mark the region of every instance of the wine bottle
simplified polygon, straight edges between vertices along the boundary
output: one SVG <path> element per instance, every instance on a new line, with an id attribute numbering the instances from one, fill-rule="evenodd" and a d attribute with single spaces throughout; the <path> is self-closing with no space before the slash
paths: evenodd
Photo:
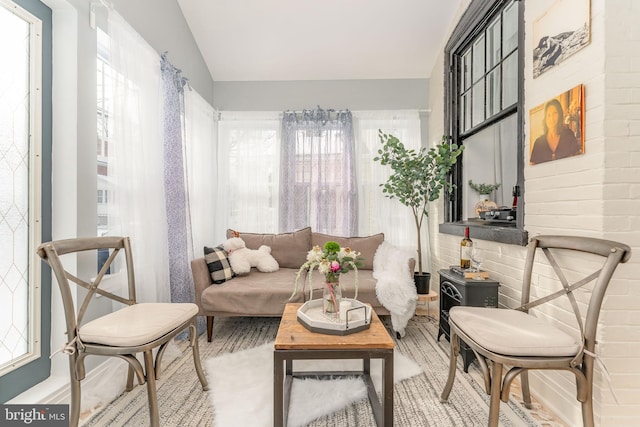
<path id="1" fill-rule="evenodd" d="M 460 267 L 464 269 L 469 269 L 471 266 L 471 257 L 473 246 L 473 242 L 469 236 L 469 227 L 465 227 L 464 237 L 461 241 L 460 246 L 461 244 L 460 251 Z"/>

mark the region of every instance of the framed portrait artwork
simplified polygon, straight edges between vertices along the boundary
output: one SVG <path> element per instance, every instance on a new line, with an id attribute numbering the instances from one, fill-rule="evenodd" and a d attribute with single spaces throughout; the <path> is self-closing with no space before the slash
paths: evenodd
<path id="1" fill-rule="evenodd" d="M 574 156 L 584 153 L 584 85 L 579 85 L 567 91 L 530 110 L 530 155 L 529 160 L 532 165 Z"/>
<path id="2" fill-rule="evenodd" d="M 533 59 L 533 77 L 535 78 L 557 65 L 590 43 L 590 0 L 558 0 L 541 16 L 533 24 L 533 36 L 534 40 Z"/>

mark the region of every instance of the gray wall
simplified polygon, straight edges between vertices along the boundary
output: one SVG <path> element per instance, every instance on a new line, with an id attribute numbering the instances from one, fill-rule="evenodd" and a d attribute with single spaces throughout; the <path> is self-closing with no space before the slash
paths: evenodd
<path id="1" fill-rule="evenodd" d="M 319 105 L 324 108 L 359 110 L 426 109 L 428 104 L 428 79 L 389 79 L 387 80 L 344 80 L 322 81 L 282 81 L 260 82 L 214 82 L 214 108 L 225 111 L 270 111 L 297 110 L 313 108 Z"/>
<path id="2" fill-rule="evenodd" d="M 213 103 L 213 81 L 203 58 L 198 48 L 176 0 L 112 0 L 115 10 L 159 53 L 168 52 L 168 58 L 173 65 L 182 70 L 183 76 L 188 78 L 191 85 L 201 96 L 211 104 Z"/>
<path id="3" fill-rule="evenodd" d="M 421 123 L 422 145 L 428 147 L 430 138 L 428 124 L 428 93 L 429 79 L 381 79 L 377 80 L 293 81 L 251 82 L 214 82 L 214 101 L 213 106 L 222 111 L 277 111 L 310 109 L 319 106 L 323 108 L 359 110 L 391 110 L 414 109 L 421 110 Z"/>

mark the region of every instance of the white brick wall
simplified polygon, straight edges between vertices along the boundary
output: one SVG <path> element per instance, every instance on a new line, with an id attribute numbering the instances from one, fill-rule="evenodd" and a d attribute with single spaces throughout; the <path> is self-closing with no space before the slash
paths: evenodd
<path id="1" fill-rule="evenodd" d="M 640 0 L 591 0 L 591 43 L 562 63 L 537 78 L 532 79 L 533 22 L 553 4 L 555 0 L 525 0 L 525 117 L 530 109 L 579 84 L 585 84 L 585 154 L 535 166 L 528 166 L 529 124 L 525 118 L 525 227 L 531 237 L 540 234 L 572 234 L 617 240 L 629 244 L 634 253 L 630 262 L 618 268 L 606 297 L 600 319 L 598 351 L 611 374 L 612 385 L 620 404 L 616 404 L 599 367 L 595 369 L 594 398 L 596 426 L 640 426 L 640 319 L 640 196 L 640 26 Z M 487 252 L 485 266 L 501 284 L 500 305 L 512 307 L 518 306 L 525 248 L 475 240 Z M 581 425 L 581 406 L 575 399 L 575 383 L 572 375 L 565 373 L 532 375 L 532 392 L 570 425 Z M 430 227 L 433 272 L 457 262 L 460 237 L 437 233 L 437 225 L 443 221 L 443 205 L 441 201 L 431 208 Z M 443 132 L 443 56 L 434 67 L 430 81 L 430 140 L 435 141 Z M 544 313 L 559 326 L 577 333 L 569 305 L 559 303 Z M 542 291 L 549 284 L 544 266 L 536 266 L 533 292 Z M 582 294 L 578 299 L 585 302 L 588 295 Z"/>
<path id="2" fill-rule="evenodd" d="M 638 281 L 640 249 L 637 242 L 640 238 L 640 36 L 637 23 L 640 18 L 640 5 L 638 1 L 628 0 L 618 0 L 613 2 L 607 1 L 604 7 L 606 60 L 604 81 L 605 101 L 603 132 L 606 148 L 604 154 L 605 173 L 603 184 L 603 211 L 604 237 L 624 241 L 633 246 L 635 251 L 634 258 L 619 271 L 608 295 L 602 319 L 601 342 L 601 351 L 610 373 L 619 404 L 615 403 L 607 389 L 602 387 L 598 396 L 600 421 L 605 425 L 640 425 L 640 369 L 638 365 L 640 350 L 640 291 Z"/>

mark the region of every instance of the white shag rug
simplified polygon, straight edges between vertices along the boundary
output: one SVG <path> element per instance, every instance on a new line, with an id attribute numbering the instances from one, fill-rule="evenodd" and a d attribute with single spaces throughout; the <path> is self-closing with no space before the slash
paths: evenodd
<path id="1" fill-rule="evenodd" d="M 206 361 L 205 366 L 210 386 L 210 397 L 215 415 L 215 427 L 242 427 L 250 425 L 256 427 L 272 427 L 273 420 L 273 342 L 250 349 L 221 355 Z M 291 391 L 288 425 L 292 427 L 302 426 L 319 417 L 332 413 L 367 397 L 366 387 L 362 378 L 355 377 L 343 379 L 294 379 Z M 293 362 L 294 371 L 329 371 L 362 370 L 362 360 L 302 360 Z M 394 383 L 398 382 L 422 373 L 421 369 L 414 361 L 399 353 L 396 348 L 394 355 Z M 376 390 L 381 391 L 381 359 L 371 359 L 371 374 Z"/>

